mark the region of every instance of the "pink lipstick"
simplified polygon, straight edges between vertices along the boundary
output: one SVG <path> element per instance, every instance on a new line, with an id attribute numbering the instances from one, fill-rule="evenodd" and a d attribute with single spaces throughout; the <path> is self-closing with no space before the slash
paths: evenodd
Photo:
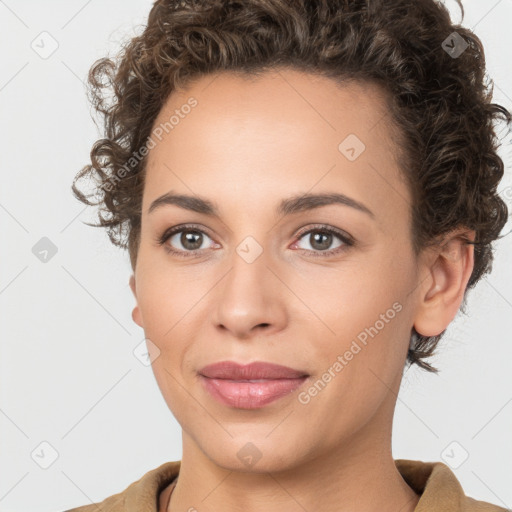
<path id="1" fill-rule="evenodd" d="M 232 407 L 246 409 L 254 409 L 262 407 L 291 393 L 305 382 L 309 376 L 306 372 L 275 364 L 262 362 L 256 362 L 246 365 L 242 365 L 229 361 L 223 361 L 205 367 L 199 371 L 202 384 L 212 397 L 221 403 Z"/>

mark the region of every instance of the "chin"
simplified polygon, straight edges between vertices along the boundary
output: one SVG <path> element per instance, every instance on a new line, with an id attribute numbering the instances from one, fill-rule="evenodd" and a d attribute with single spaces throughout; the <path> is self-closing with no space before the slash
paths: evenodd
<path id="1" fill-rule="evenodd" d="M 292 436 L 288 436 L 289 440 L 289 446 L 282 443 L 280 439 L 271 439 L 272 434 L 268 436 L 269 429 L 265 429 L 260 436 L 243 435 L 239 437 L 233 436 L 229 441 L 219 438 L 212 444 L 203 445 L 202 450 L 216 465 L 230 471 L 253 473 L 281 472 L 292 468 L 298 464 L 303 457 L 297 451 L 297 444 Z"/>

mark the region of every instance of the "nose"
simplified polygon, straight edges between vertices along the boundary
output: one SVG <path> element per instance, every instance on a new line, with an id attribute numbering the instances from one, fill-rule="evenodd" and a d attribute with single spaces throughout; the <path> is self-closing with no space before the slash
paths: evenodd
<path id="1" fill-rule="evenodd" d="M 217 329 L 228 331 L 235 337 L 239 339 L 248 339 L 254 336 L 269 335 L 280 331 L 285 328 L 287 321 L 287 314 L 286 301 L 290 299 L 290 293 L 277 276 L 270 259 L 264 250 L 254 261 L 247 260 L 234 250 L 233 252 L 230 269 L 220 284 L 215 299 L 217 303 L 215 308 L 214 321 Z"/>

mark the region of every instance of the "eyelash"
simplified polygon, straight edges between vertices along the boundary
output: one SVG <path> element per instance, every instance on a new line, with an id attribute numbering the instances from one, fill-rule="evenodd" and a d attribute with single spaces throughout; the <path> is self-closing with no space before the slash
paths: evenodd
<path id="1" fill-rule="evenodd" d="M 343 242 L 342 246 L 325 251 L 311 251 L 304 249 L 299 249 L 311 253 L 313 257 L 328 257 L 342 252 L 353 246 L 356 242 L 350 236 L 338 230 L 326 225 L 316 225 L 307 231 L 299 232 L 296 236 L 298 241 L 306 235 L 317 232 L 325 234 L 326 233 L 331 234 L 337 237 Z M 161 246 L 169 253 L 177 256 L 186 258 L 195 256 L 203 250 L 198 249 L 191 251 L 179 251 L 172 248 L 166 243 L 168 239 L 177 233 L 189 231 L 207 235 L 208 233 L 194 225 L 187 224 L 173 227 L 165 231 L 162 235 L 157 237 L 156 242 Z"/>

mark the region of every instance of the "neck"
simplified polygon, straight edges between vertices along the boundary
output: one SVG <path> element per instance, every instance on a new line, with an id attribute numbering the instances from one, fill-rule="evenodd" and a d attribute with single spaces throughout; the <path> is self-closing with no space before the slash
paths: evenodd
<path id="1" fill-rule="evenodd" d="M 184 447 L 178 480 L 172 493 L 167 512 L 176 512 L 196 509 L 205 512 L 254 512 L 264 510 L 268 512 L 319 510 L 326 512 L 377 512 L 413 512 L 420 497 L 405 482 L 396 467 L 390 449 L 384 449 L 375 442 L 362 445 L 358 441 L 368 438 L 366 433 L 360 432 L 359 439 L 351 438 L 350 443 L 336 451 L 319 454 L 314 458 L 278 471 L 247 472 L 220 467 L 205 455 L 190 438 L 184 434 Z"/>

